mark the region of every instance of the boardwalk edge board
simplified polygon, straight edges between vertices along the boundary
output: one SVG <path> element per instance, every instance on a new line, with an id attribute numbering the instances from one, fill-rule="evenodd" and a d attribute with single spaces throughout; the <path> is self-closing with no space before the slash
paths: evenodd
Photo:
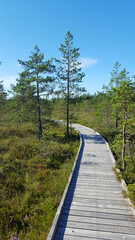
<path id="1" fill-rule="evenodd" d="M 80 133 L 76 128 L 75 130 L 79 133 L 80 137 L 80 144 L 79 149 L 77 153 L 77 154 L 72 170 L 69 178 L 65 189 L 61 200 L 55 216 L 53 223 L 48 236 L 47 239 L 48 240 L 53 240 L 57 227 L 60 217 L 64 204 L 68 191 L 71 181 L 72 177 L 74 173 L 75 168 L 78 160 L 80 151 L 81 151 L 82 145 L 82 137 Z M 61 121 L 60 121 L 61 123 L 63 122 Z"/>

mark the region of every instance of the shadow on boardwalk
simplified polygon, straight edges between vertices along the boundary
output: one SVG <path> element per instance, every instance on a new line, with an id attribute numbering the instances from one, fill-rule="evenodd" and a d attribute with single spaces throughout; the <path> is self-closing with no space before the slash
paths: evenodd
<path id="1" fill-rule="evenodd" d="M 64 237 L 65 230 L 67 225 L 68 216 L 69 216 L 70 209 L 72 202 L 77 181 L 81 162 L 84 149 L 84 139 L 82 135 L 82 143 L 81 148 L 79 153 L 78 158 L 72 179 L 68 190 L 67 195 L 65 199 L 64 205 L 63 206 L 65 207 L 66 205 L 66 209 L 64 208 L 62 210 L 61 216 L 59 220 L 58 226 L 60 227 L 60 238 L 58 239 L 62 240 Z M 62 216 L 62 220 L 61 218 Z M 57 232 L 56 233 L 57 235 Z M 55 237 L 54 238 L 55 240 Z"/>
<path id="2" fill-rule="evenodd" d="M 85 141 L 88 143 L 93 144 L 93 143 L 96 144 L 105 144 L 106 143 L 105 140 L 100 136 L 102 135 L 95 135 L 97 134 L 89 135 L 84 134 L 83 136 Z"/>

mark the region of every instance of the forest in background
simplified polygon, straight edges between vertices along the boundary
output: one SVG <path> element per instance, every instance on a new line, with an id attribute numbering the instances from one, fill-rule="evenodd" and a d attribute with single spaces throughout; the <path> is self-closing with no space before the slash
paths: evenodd
<path id="1" fill-rule="evenodd" d="M 23 69 L 16 81 L 16 85 L 12 85 L 9 96 L 4 89 L 2 81 L 0 85 L 0 186 L 0 240 L 42 239 L 46 239 L 71 170 L 79 147 L 79 135 L 74 130 L 69 128 L 69 122 L 78 123 L 89 127 L 100 133 L 108 142 L 116 159 L 116 167 L 120 169 L 121 174 L 127 185 L 131 201 L 135 204 L 135 85 L 134 76 L 130 77 L 128 72 L 117 61 L 115 64 L 111 73 L 111 78 L 108 86 L 103 86 L 103 91 L 93 95 L 86 93 L 84 88 L 80 87 L 84 75 L 81 71 L 80 64 L 77 60 L 79 56 L 78 49 L 73 47 L 73 37 L 68 30 L 65 40 L 65 45 L 61 44 L 60 50 L 63 57 L 61 60 L 55 59 L 44 61 L 44 57 L 37 45 L 27 61 L 18 60 Z M 63 126 L 57 123 L 53 120 L 65 120 L 68 126 Z"/>

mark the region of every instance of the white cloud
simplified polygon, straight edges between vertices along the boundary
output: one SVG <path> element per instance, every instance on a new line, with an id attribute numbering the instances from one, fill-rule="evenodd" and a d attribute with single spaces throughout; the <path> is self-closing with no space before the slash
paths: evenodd
<path id="1" fill-rule="evenodd" d="M 22 66 L 18 63 L 16 63 L 15 65 L 16 67 L 20 67 Z"/>
<path id="2" fill-rule="evenodd" d="M 10 85 L 13 84 L 17 83 L 16 82 L 16 79 L 19 77 L 15 75 L 6 75 L 1 77 L 0 76 L 0 81 L 3 81 L 3 83 L 5 90 L 9 90 L 10 89 Z"/>
<path id="3" fill-rule="evenodd" d="M 82 69 L 83 68 L 87 68 L 97 64 L 98 60 L 97 59 L 87 58 L 81 58 L 80 60 Z"/>

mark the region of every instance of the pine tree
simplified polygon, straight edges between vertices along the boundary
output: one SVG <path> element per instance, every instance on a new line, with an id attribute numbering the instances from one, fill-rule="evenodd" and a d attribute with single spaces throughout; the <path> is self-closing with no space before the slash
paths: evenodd
<path id="1" fill-rule="evenodd" d="M 24 73 L 27 73 L 27 76 L 30 84 L 35 86 L 36 91 L 35 96 L 36 94 L 37 106 L 38 117 L 39 133 L 39 140 L 42 136 L 42 130 L 41 111 L 41 105 L 40 101 L 41 95 L 51 95 L 54 89 L 54 78 L 50 76 L 54 71 L 55 69 L 54 65 L 52 65 L 52 60 L 50 60 L 44 61 L 44 54 L 41 54 L 40 49 L 39 50 L 38 46 L 35 46 L 34 50 L 29 57 L 29 59 L 28 61 L 24 61 L 18 60 L 20 64 L 24 67 Z M 43 75 L 48 74 L 50 74 L 46 76 Z"/>
<path id="2" fill-rule="evenodd" d="M 36 91 L 36 87 L 33 85 L 31 85 L 31 82 L 29 78 L 29 73 L 25 72 L 23 72 L 19 74 L 19 78 L 16 79 L 16 85 L 11 84 L 11 89 L 12 89 L 11 93 L 13 94 L 14 98 L 14 103 L 18 109 L 17 112 L 19 111 L 19 114 L 21 114 L 21 120 L 24 121 L 29 119 L 29 120 L 33 118 L 33 116 L 32 112 L 34 111 L 36 104 L 36 99 L 35 95 Z M 15 103 L 16 101 L 16 105 Z"/>
<path id="3" fill-rule="evenodd" d="M 7 94 L 4 89 L 3 82 L 4 81 L 0 81 L 0 111 L 2 115 L 2 112 L 4 109 L 6 101 L 7 95 Z M 0 64 L 1 66 L 1 61 Z"/>
<path id="4" fill-rule="evenodd" d="M 115 90 L 115 103 L 114 107 L 116 111 L 119 111 L 119 120 L 121 123 L 119 128 L 123 127 L 122 128 L 122 161 L 123 165 L 122 167 L 124 171 L 126 167 L 125 154 L 126 156 L 126 147 L 127 135 L 127 131 L 128 125 L 132 124 L 131 123 L 130 121 L 132 116 L 132 112 L 135 107 L 134 101 L 135 97 L 134 90 L 134 82 L 132 82 L 128 76 L 128 71 L 127 73 L 125 69 L 123 69 L 120 74 L 121 79 L 121 83 L 119 85 Z"/>
<path id="5" fill-rule="evenodd" d="M 78 57 L 80 56 L 79 52 L 79 48 L 77 48 L 73 47 L 73 38 L 72 34 L 68 31 L 65 38 L 65 44 L 61 44 L 61 46 L 59 49 L 62 55 L 62 60 L 57 60 L 57 61 L 59 64 L 59 66 L 57 70 L 58 76 L 58 77 L 61 81 L 61 91 L 64 95 L 64 97 L 66 92 L 66 99 L 67 125 L 67 136 L 69 136 L 69 109 L 70 99 L 71 97 L 79 95 L 80 92 L 84 91 L 84 88 L 82 88 L 78 85 L 81 83 L 84 76 L 84 73 L 81 73 L 81 68 L 79 67 L 81 63 L 78 61 Z"/>
<path id="6" fill-rule="evenodd" d="M 4 107 L 6 100 L 7 94 L 4 89 L 3 82 L 4 81 L 0 81 L 0 105 L 1 113 L 2 111 L 4 108 Z"/>
<path id="7" fill-rule="evenodd" d="M 111 91 L 112 89 L 115 97 L 115 92 L 114 90 L 120 85 L 121 79 L 121 74 L 120 70 L 121 64 L 119 64 L 118 60 L 115 64 L 111 73 L 111 79 L 110 81 Z M 119 113 L 117 110 L 115 113 L 115 126 L 116 130 L 118 127 L 118 123 Z"/>

